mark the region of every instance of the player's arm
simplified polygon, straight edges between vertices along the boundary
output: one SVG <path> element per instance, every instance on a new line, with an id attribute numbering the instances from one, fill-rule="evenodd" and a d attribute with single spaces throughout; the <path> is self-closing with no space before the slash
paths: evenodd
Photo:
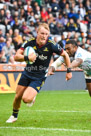
<path id="1" fill-rule="evenodd" d="M 63 65 L 64 61 L 67 66 L 66 80 L 70 80 L 72 77 L 71 68 L 70 70 L 71 66 L 70 59 L 67 53 L 63 50 L 63 52 L 62 52 L 60 57 L 53 63 L 52 64 L 49 68 L 48 71 L 47 75 L 53 75 L 55 70 L 56 70 L 59 65 L 60 67 L 62 63 Z"/>
<path id="2" fill-rule="evenodd" d="M 14 57 L 15 61 L 23 62 L 24 60 L 24 54 L 23 56 L 24 50 L 20 49 L 18 49 Z"/>
<path id="3" fill-rule="evenodd" d="M 70 68 L 71 66 L 71 64 L 69 56 L 66 51 L 63 50 L 62 54 L 61 52 L 61 56 L 63 56 L 65 64 L 66 64 L 67 68 Z"/>
<path id="4" fill-rule="evenodd" d="M 54 61 L 48 69 L 48 71 L 47 75 L 50 76 L 48 75 L 53 75 L 56 69 L 60 66 L 62 66 L 60 65 L 64 63 L 64 59 L 61 55 L 56 61 Z"/>
<path id="5" fill-rule="evenodd" d="M 16 62 L 17 61 L 21 62 L 26 61 L 30 61 L 34 62 L 36 59 L 36 55 L 33 53 L 32 53 L 28 56 L 24 56 L 24 50 L 20 49 L 18 49 L 14 58 Z"/>
<path id="6" fill-rule="evenodd" d="M 80 66 L 83 62 L 83 60 L 79 58 L 76 58 L 78 59 L 73 60 L 71 64 L 71 68 L 75 68 Z"/>
<path id="7" fill-rule="evenodd" d="M 61 54 L 62 57 L 63 55 L 64 61 L 67 67 L 66 80 L 70 80 L 72 78 L 71 65 L 70 59 L 69 56 L 66 51 L 63 50 L 63 52 Z"/>

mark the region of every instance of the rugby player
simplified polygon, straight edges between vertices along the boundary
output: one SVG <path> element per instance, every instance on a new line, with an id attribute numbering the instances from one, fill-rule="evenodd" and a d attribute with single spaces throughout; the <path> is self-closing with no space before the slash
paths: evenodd
<path id="1" fill-rule="evenodd" d="M 90 97 L 91 95 L 91 53 L 82 48 L 78 46 L 75 40 L 69 40 L 66 42 L 65 49 L 67 53 L 68 53 L 69 57 L 73 57 L 73 61 L 71 63 L 71 67 L 69 67 L 73 69 L 77 67 L 78 67 L 82 69 L 83 69 L 84 75 L 85 75 L 86 85 L 89 92 Z M 55 70 L 56 70 L 58 66 L 59 66 L 64 62 L 64 58 L 60 56 L 54 63 L 53 61 L 53 63 L 49 68 L 47 75 L 53 75 Z"/>
<path id="2" fill-rule="evenodd" d="M 46 78 L 46 71 L 48 68 L 53 52 L 57 53 L 59 55 L 63 56 L 64 59 L 68 69 L 67 70 L 66 76 L 66 80 L 70 80 L 72 78 L 72 74 L 70 70 L 70 59 L 67 53 L 57 44 L 53 41 L 48 38 L 50 34 L 50 30 L 48 24 L 44 23 L 40 24 L 37 30 L 37 38 L 32 38 L 29 40 L 24 42 L 21 48 L 16 52 L 15 59 L 17 61 L 23 62 L 24 61 L 31 61 L 35 63 L 31 64 L 27 64 L 27 65 L 22 73 L 22 74 L 16 89 L 16 93 L 13 104 L 13 112 L 9 119 L 5 122 L 10 123 L 12 123 L 16 121 L 18 117 L 18 116 L 19 109 L 21 105 L 21 101 L 22 99 L 24 103 L 28 103 L 29 104 L 34 103 L 35 99 L 36 96 L 39 91 L 44 83 Z M 29 46 L 33 47 L 36 53 L 36 55 L 34 54 L 31 55 L 31 54 L 27 57 L 28 56 L 24 56 L 24 51 L 26 47 L 27 47 Z"/>

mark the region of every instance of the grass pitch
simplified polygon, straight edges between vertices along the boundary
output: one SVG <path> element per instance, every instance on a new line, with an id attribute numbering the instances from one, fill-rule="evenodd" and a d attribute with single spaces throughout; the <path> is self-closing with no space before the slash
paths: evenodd
<path id="1" fill-rule="evenodd" d="M 30 108 L 28 107 L 22 102 L 21 108 L 19 112 L 19 116 L 17 122 L 16 122 L 12 124 L 7 124 L 6 121 L 8 119 L 12 112 L 12 105 L 14 97 L 15 94 L 0 94 L 0 136 L 47 136 L 91 136 L 91 99 L 88 93 L 89 92 L 81 91 L 41 91 L 37 96 L 35 104 Z"/>

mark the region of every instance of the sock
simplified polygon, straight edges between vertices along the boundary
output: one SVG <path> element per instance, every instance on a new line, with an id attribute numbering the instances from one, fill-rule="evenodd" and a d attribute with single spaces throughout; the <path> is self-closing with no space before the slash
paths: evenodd
<path id="1" fill-rule="evenodd" d="M 12 114 L 16 119 L 18 116 L 18 114 L 19 110 L 14 110 L 13 108 L 13 113 Z"/>

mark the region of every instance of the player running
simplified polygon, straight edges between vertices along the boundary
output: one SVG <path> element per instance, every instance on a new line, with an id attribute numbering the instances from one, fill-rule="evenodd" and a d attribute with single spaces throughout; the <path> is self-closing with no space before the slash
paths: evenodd
<path id="1" fill-rule="evenodd" d="M 83 69 L 85 76 L 87 88 L 89 92 L 90 97 L 91 95 L 91 53 L 82 48 L 78 46 L 75 40 L 70 40 L 66 42 L 66 44 L 65 49 L 67 53 L 68 53 L 70 57 L 73 57 L 73 62 L 72 60 L 71 67 L 69 68 L 74 68 L 78 67 L 82 69 Z M 48 75 L 50 75 L 54 74 L 54 72 L 57 68 L 59 66 L 64 62 L 64 58 L 60 56 L 49 68 L 48 73 Z"/>
<path id="2" fill-rule="evenodd" d="M 27 64 L 27 67 L 26 65 L 25 69 L 22 74 L 16 89 L 16 93 L 13 104 L 13 112 L 9 119 L 5 122 L 10 123 L 12 123 L 16 121 L 18 117 L 18 116 L 19 109 L 21 105 L 21 101 L 22 99 L 24 103 L 28 103 L 29 104 L 34 103 L 35 99 L 36 96 L 39 91 L 44 83 L 46 78 L 45 75 L 46 75 L 46 71 L 49 65 L 53 52 L 57 53 L 59 55 L 63 56 L 64 59 L 68 69 L 70 68 L 70 59 L 68 55 L 59 45 L 48 39 L 50 32 L 48 24 L 44 23 L 43 23 L 39 25 L 37 32 L 37 39 L 33 38 L 28 41 L 25 42 L 20 49 L 16 52 L 15 59 L 17 61 L 31 61 L 35 63 L 31 64 Z M 28 56 L 28 57 L 23 55 L 24 53 L 25 48 L 29 46 L 32 46 L 34 49 L 36 53 L 36 55 L 34 54 Z M 72 78 L 72 74 L 71 72 L 66 74 L 66 80 L 70 80 Z"/>

